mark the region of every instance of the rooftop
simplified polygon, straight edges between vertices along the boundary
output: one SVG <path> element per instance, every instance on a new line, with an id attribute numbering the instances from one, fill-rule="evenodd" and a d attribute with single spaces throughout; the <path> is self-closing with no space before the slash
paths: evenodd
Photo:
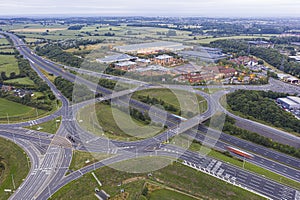
<path id="1" fill-rule="evenodd" d="M 133 59 L 136 58 L 126 54 L 116 54 L 111 56 L 106 56 L 106 57 L 101 59 L 97 59 L 98 62 L 110 63 L 120 61 L 124 61 Z"/>
<path id="2" fill-rule="evenodd" d="M 300 104 L 300 97 L 292 96 L 288 96 L 287 98 L 298 104 Z"/>
<path id="3" fill-rule="evenodd" d="M 295 102 L 294 101 L 287 98 L 279 98 L 277 99 L 291 106 L 295 106 L 299 104 Z"/>
<path id="4" fill-rule="evenodd" d="M 127 61 L 123 62 L 117 63 L 114 65 L 121 67 L 133 65 L 137 64 L 136 63 L 131 61 Z"/>
<path id="5" fill-rule="evenodd" d="M 166 59 L 173 58 L 173 57 L 165 54 L 164 55 L 160 55 L 155 58 L 158 59 L 163 60 Z"/>
<path id="6" fill-rule="evenodd" d="M 181 44 L 181 43 L 165 41 L 162 41 L 158 42 L 145 43 L 135 44 L 130 45 L 118 46 L 114 47 L 120 51 L 124 52 L 128 51 L 136 51 L 154 48 L 156 49 L 163 48 L 161 49 L 168 48 L 177 49 L 177 48 L 181 49 L 185 47 Z"/>

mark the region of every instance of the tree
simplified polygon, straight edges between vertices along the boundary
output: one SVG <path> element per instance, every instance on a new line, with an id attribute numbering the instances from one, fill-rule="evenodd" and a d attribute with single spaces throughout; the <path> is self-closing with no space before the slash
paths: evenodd
<path id="1" fill-rule="evenodd" d="M 4 80 L 4 81 L 8 79 L 6 75 L 6 72 L 1 72 L 1 79 Z"/>
<path id="2" fill-rule="evenodd" d="M 142 192 L 142 195 L 145 196 L 149 195 L 148 194 L 148 187 L 147 186 L 145 187 L 144 188 Z"/>
<path id="3" fill-rule="evenodd" d="M 296 56 L 297 55 L 297 51 L 293 50 L 290 52 L 291 57 L 292 56 Z"/>
<path id="4" fill-rule="evenodd" d="M 260 65 L 264 65 L 264 61 L 262 60 L 258 60 L 258 64 Z"/>
<path id="5" fill-rule="evenodd" d="M 10 79 L 14 79 L 16 77 L 16 73 L 15 72 L 11 72 L 10 75 Z"/>

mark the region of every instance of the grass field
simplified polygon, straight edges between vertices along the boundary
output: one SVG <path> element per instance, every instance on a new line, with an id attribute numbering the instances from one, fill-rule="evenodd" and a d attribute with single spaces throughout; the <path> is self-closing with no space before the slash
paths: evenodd
<path id="1" fill-rule="evenodd" d="M 142 173 L 136 174 L 119 171 L 112 168 L 106 167 L 95 170 L 96 175 L 103 185 L 101 188 L 90 173 L 83 175 L 81 178 L 70 183 L 53 195 L 51 199 L 68 199 L 81 200 L 95 199 L 94 194 L 94 189 L 97 187 L 106 191 L 114 199 L 173 199 L 167 197 L 172 197 L 175 199 L 189 200 L 193 198 L 183 194 L 189 194 L 197 197 L 200 199 L 213 199 L 232 200 L 245 199 L 249 200 L 264 199 L 254 194 L 229 184 L 210 176 L 177 163 L 173 163 L 173 164 L 157 171 L 152 172 L 152 176 L 148 178 L 147 173 Z M 143 196 L 142 192 L 146 185 L 149 190 L 147 197 Z M 128 198 L 121 198 L 122 194 L 120 192 L 121 188 L 125 190 L 125 194 Z M 157 187 L 150 187 L 148 184 L 155 185 Z M 118 165 L 127 165 L 123 162 Z M 181 191 L 183 193 L 178 193 L 177 191 Z M 175 192 L 170 190 L 171 187 Z M 131 162 L 130 160 L 126 162 Z"/>
<path id="2" fill-rule="evenodd" d="M 55 134 L 57 131 L 61 123 L 61 119 L 63 118 L 59 117 L 57 118 L 56 118 L 47 122 L 39 124 L 33 126 L 25 127 L 25 128 L 33 130 L 37 130 L 48 133 L 53 134 Z M 58 120 L 60 121 L 55 121 Z"/>
<path id="3" fill-rule="evenodd" d="M 14 56 L 15 55 L 0 55 L 0 72 L 6 72 L 6 76 L 8 76 L 8 78 L 11 72 L 16 72 L 14 73 L 19 74 L 19 70 L 18 66 L 17 61 Z"/>
<path id="4" fill-rule="evenodd" d="M 10 122 L 17 122 L 26 121 L 30 120 L 35 119 L 38 117 L 40 117 L 44 116 L 50 113 L 43 110 L 36 109 L 32 107 L 30 107 L 14 102 L 6 100 L 7 99 L 0 98 L 0 123 L 8 123 L 8 119 L 9 121 Z"/>
<path id="5" fill-rule="evenodd" d="M 5 38 L 0 38 L 0 45 L 10 45 L 9 41 Z"/>
<path id="6" fill-rule="evenodd" d="M 74 171 L 79 169 L 85 166 L 87 166 L 101 160 L 111 157 L 111 155 L 103 153 L 93 153 L 81 151 L 75 150 L 73 151 L 73 155 L 71 163 L 69 167 L 70 170 L 74 170 Z"/>
<path id="7" fill-rule="evenodd" d="M 0 200 L 4 200 L 8 199 L 11 194 L 10 193 L 6 193 L 5 194 L 4 189 L 9 189 L 14 190 L 13 183 L 13 179 L 15 184 L 16 188 L 23 182 L 23 179 L 27 176 L 30 167 L 25 152 L 18 146 L 12 142 L 2 138 L 0 138 L 0 156 L 4 158 L 1 162 L 5 165 L 5 169 L 1 175 L 0 173 Z"/>
<path id="8" fill-rule="evenodd" d="M 4 81 L 5 84 L 14 84 L 12 83 L 26 85 L 30 86 L 34 86 L 34 82 L 28 77 L 22 77 L 24 78 L 20 78 L 12 79 Z"/>
<path id="9" fill-rule="evenodd" d="M 193 198 L 184 194 L 183 194 L 173 191 L 166 189 L 159 189 L 150 193 L 148 200 L 160 200 L 164 199 L 181 200 L 195 200 L 195 198 Z"/>
<path id="10" fill-rule="evenodd" d="M 264 169 L 246 161 L 245 164 L 245 169 L 250 171 L 264 176 L 275 181 L 280 182 L 282 183 L 298 189 L 299 191 L 300 187 L 300 183 L 297 182 L 285 177 L 278 174 L 272 172 L 268 170 Z M 240 160 L 234 157 L 230 157 L 220 152 L 213 150 L 211 150 L 208 155 L 217 159 L 225 162 L 229 162 L 229 163 L 239 167 L 242 168 L 243 166 L 243 162 Z M 194 151 L 199 151 L 201 147 L 201 145 L 197 143 L 192 143 L 190 147 L 191 150 Z"/>
<path id="11" fill-rule="evenodd" d="M 35 110 L 33 108 L 17 103 L 11 101 L 5 100 L 7 99 L 0 98 L 0 117 L 7 117 L 7 113 L 9 117 L 10 116 L 16 116 L 23 115 L 23 114 L 31 112 L 33 110 Z"/>
<path id="12" fill-rule="evenodd" d="M 91 132 L 97 135 L 104 136 L 104 135 L 112 139 L 123 140 L 136 140 L 149 137 L 161 132 L 164 128 L 152 125 L 150 126 L 146 126 L 140 121 L 133 119 L 124 112 L 119 110 L 116 108 L 111 108 L 111 106 L 102 104 L 103 103 L 99 103 L 94 106 L 89 106 L 82 109 L 77 116 L 81 126 L 86 130 Z M 97 118 L 92 114 L 96 114 Z"/>
<path id="13" fill-rule="evenodd" d="M 64 30 L 66 30 L 66 28 L 25 28 L 21 29 L 15 29 L 11 31 L 18 32 L 39 32 L 37 33 L 42 32 L 46 32 L 48 30 L 50 32 Z"/>
<path id="14" fill-rule="evenodd" d="M 137 99 L 139 95 L 144 97 L 148 96 L 152 98 L 154 97 L 155 98 L 160 99 L 167 103 L 172 105 L 178 109 L 179 110 L 181 110 L 181 115 L 188 118 L 187 112 L 191 112 L 195 115 L 196 114 L 202 113 L 207 110 L 207 103 L 204 99 L 204 98 L 198 95 L 196 95 L 187 91 L 181 90 L 158 89 L 157 89 L 151 89 L 147 90 L 144 90 L 136 92 L 133 94 L 132 98 Z M 198 102 L 199 108 L 198 112 L 197 110 L 196 103 L 194 102 Z M 172 112 L 175 114 L 180 114 L 177 112 Z"/>

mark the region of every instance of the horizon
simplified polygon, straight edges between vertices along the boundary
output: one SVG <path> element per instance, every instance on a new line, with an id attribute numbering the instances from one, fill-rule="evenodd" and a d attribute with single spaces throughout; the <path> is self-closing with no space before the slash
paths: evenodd
<path id="1" fill-rule="evenodd" d="M 0 2 L 0 16 L 6 17 L 23 16 L 78 16 L 118 16 L 122 17 L 135 16 L 156 17 L 160 16 L 169 17 L 196 17 L 219 18 L 264 18 L 268 17 L 273 18 L 287 18 L 300 17 L 299 8 L 300 10 L 300 2 L 296 0 L 287 0 L 283 2 L 279 0 L 267 0 L 263 1 L 257 0 L 251 0 L 240 2 L 237 0 L 229 0 L 225 1 L 219 0 L 205 1 L 189 0 L 182 2 L 167 0 L 162 2 L 157 0 L 143 2 L 142 6 L 137 0 L 129 0 L 125 2 L 118 0 L 113 0 L 109 2 L 104 1 L 88 0 L 84 2 L 77 0 L 66 0 L 62 2 L 46 0 L 42 1 L 32 0 L 25 1 L 19 0 L 12 0 L 9 2 Z"/>

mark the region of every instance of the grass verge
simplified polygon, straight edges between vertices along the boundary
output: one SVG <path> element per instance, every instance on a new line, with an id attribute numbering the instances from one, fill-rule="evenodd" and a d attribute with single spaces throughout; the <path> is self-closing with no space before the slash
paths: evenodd
<path id="1" fill-rule="evenodd" d="M 116 170 L 110 167 L 106 167 L 98 169 L 94 172 L 103 185 L 101 188 L 90 173 L 84 175 L 79 179 L 72 182 L 63 187 L 63 188 L 53 195 L 52 199 L 94 199 L 94 191 L 96 187 L 104 190 L 114 199 L 166 199 L 171 199 L 167 197 L 173 197 L 176 199 L 195 199 L 189 196 L 194 196 L 200 199 L 220 199 L 229 200 L 247 199 L 251 200 L 263 198 L 247 191 L 224 182 L 213 177 L 182 165 L 178 163 L 174 163 L 166 167 L 151 173 L 152 176 L 148 176 L 148 174 L 144 173 L 135 174 Z M 131 160 L 120 163 L 122 165 L 132 161 Z M 145 192 L 145 187 L 147 187 L 147 192 Z M 121 193 L 122 188 L 125 192 Z"/>
<path id="2" fill-rule="evenodd" d="M 8 189 L 15 190 L 14 187 L 14 183 L 17 189 L 22 182 L 23 182 L 23 180 L 27 175 L 29 171 L 30 166 L 27 160 L 28 159 L 24 151 L 18 146 L 12 142 L 8 140 L 1 138 L 0 139 L 0 157 L 4 158 L 0 161 L 4 166 L 5 168 L 0 175 L 0 200 L 8 199 L 11 194 L 11 193 L 4 192 L 4 189 Z"/>
<path id="3" fill-rule="evenodd" d="M 59 118 L 56 118 L 52 120 L 39 124 L 33 126 L 25 127 L 25 128 L 33 130 L 36 130 L 52 134 L 55 134 L 57 131 L 61 123 L 62 118 L 61 117 L 57 117 Z"/>
<path id="4" fill-rule="evenodd" d="M 111 108 L 111 105 L 106 105 L 102 103 L 98 103 L 92 106 L 88 106 L 79 111 L 77 118 L 80 123 L 80 126 L 86 130 L 100 136 L 105 136 L 112 139 L 129 141 L 132 140 L 137 140 L 153 136 L 159 133 L 165 129 L 155 125 L 151 125 L 147 126 L 141 121 L 132 118 L 126 113 L 115 108 Z"/>
<path id="5" fill-rule="evenodd" d="M 265 177 L 281 183 L 295 188 L 300 189 L 300 183 L 297 182 L 285 177 L 265 169 L 261 167 L 255 165 L 246 161 L 244 166 L 246 170 L 265 176 Z M 208 155 L 224 162 L 229 163 L 238 167 L 242 168 L 243 166 L 243 161 L 239 159 L 236 157 L 231 157 L 221 152 L 212 149 Z M 190 150 L 195 151 L 199 151 L 201 147 L 206 148 L 197 143 L 193 142 L 190 147 Z"/>

